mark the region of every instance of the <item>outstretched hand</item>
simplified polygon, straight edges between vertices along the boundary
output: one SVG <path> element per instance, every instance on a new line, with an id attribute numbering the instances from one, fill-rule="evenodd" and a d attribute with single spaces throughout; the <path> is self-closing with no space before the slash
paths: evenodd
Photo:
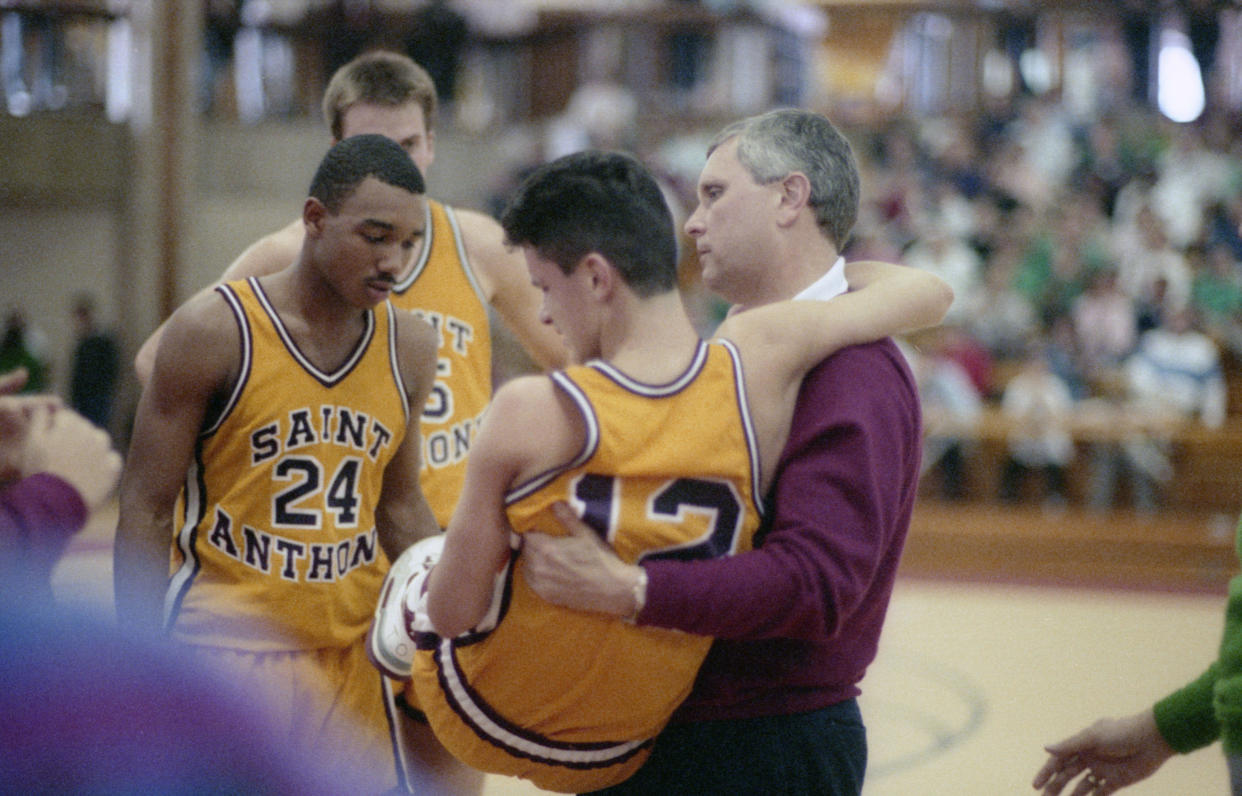
<path id="1" fill-rule="evenodd" d="M 32 427 L 36 424 L 36 418 L 41 418 L 44 426 L 47 422 L 51 412 L 61 406 L 59 398 L 53 395 L 36 395 L 24 396 L 8 395 L 4 393 L 4 384 L 0 384 L 0 482 L 24 477 L 33 473 L 27 466 L 27 454 Z M 11 374 L 6 374 L 0 381 L 10 381 Z M 17 384 L 25 380 L 23 370 Z"/>
<path id="2" fill-rule="evenodd" d="M 110 495 L 120 475 L 121 457 L 113 448 L 108 434 L 71 409 L 62 406 L 54 397 L 34 396 L 27 398 L 7 397 L 0 400 L 0 468 L 11 468 L 22 478 L 38 473 L 50 473 L 69 483 L 79 494 L 88 509 L 94 509 Z"/>
<path id="3" fill-rule="evenodd" d="M 1102 719 L 1078 733 L 1046 748 L 1051 756 L 1037 774 L 1032 784 L 1035 789 L 1043 788 L 1044 796 L 1057 796 L 1079 776 L 1084 774 L 1067 796 L 1105 796 L 1149 777 L 1175 752 L 1160 734 L 1151 709 L 1131 716 L 1117 719 Z"/>
<path id="4" fill-rule="evenodd" d="M 579 518 L 567 504 L 561 502 L 554 505 L 553 512 L 568 534 L 555 536 L 537 532 L 524 533 L 522 553 L 526 580 L 534 591 L 545 600 L 570 609 L 602 613 L 620 617 L 629 616 L 635 611 L 634 583 L 639 579 L 641 567 L 624 563 L 600 537 L 598 533 Z"/>
<path id="5" fill-rule="evenodd" d="M 19 367 L 0 376 L 0 395 L 9 395 L 14 394 L 21 390 L 27 383 L 29 375 L 25 367 Z"/>

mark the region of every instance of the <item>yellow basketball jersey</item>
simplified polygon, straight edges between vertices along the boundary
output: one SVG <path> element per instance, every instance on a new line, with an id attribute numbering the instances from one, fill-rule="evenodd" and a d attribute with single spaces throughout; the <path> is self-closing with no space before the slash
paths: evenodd
<path id="1" fill-rule="evenodd" d="M 366 329 L 349 358 L 333 372 L 322 372 L 304 356 L 254 279 L 217 287 L 232 309 L 241 334 L 242 364 L 237 384 L 221 410 L 201 433 L 179 503 L 170 585 L 165 604 L 166 623 L 174 637 L 188 642 L 259 652 L 340 647 L 359 642 L 368 627 L 388 563 L 377 541 L 374 511 L 379 499 L 384 469 L 404 437 L 409 415 L 408 397 L 398 370 L 393 308 L 387 302 L 366 313 Z"/>
<path id="2" fill-rule="evenodd" d="M 523 559 L 517 554 L 510 562 L 504 606 L 497 626 L 448 641 L 429 636 L 415 658 L 413 687 L 436 735 L 455 756 L 477 769 L 527 778 L 543 789 L 570 792 L 589 791 L 623 781 L 649 756 L 651 742 L 689 691 L 712 639 L 659 628 L 640 628 L 620 620 L 562 609 L 538 598 L 525 582 Z M 506 512 L 514 531 L 562 532 L 550 510 L 555 501 L 568 501 L 628 563 L 664 557 L 703 560 L 750 549 L 760 518 L 757 454 L 742 385 L 739 360 L 730 343 L 700 343 L 693 363 L 680 379 L 660 387 L 639 383 L 600 361 L 551 374 L 555 382 L 575 402 L 588 427 L 587 444 L 574 461 L 510 491 Z"/>
<path id="3" fill-rule="evenodd" d="M 492 344 L 487 303 L 469 265 L 457 220 L 450 207 L 428 200 L 427 238 L 411 273 L 395 286 L 392 302 L 397 306 L 411 311 L 427 320 L 440 336 L 436 380 L 421 416 L 422 446 L 421 487 L 441 527 L 447 527 L 464 481 L 466 456 L 492 392 L 491 356 Z"/>

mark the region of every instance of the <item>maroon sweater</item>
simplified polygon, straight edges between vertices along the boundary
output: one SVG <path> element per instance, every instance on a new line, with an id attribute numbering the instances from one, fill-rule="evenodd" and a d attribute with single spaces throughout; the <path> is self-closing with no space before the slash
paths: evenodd
<path id="1" fill-rule="evenodd" d="M 88 517 L 87 507 L 73 487 L 59 477 L 45 473 L 37 473 L 0 490 L 0 562 L 0 572 L 8 576 L 3 579 L 10 582 L 13 578 L 29 579 L 33 583 L 46 584 L 70 537 L 82 528 Z"/>
<path id="2" fill-rule="evenodd" d="M 858 695 L 858 685 L 875 655 L 915 500 L 921 451 L 921 419 L 917 389 L 904 357 L 890 340 L 845 349 L 821 363 L 803 380 L 788 440 L 777 466 L 773 488 L 767 498 L 768 515 L 757 550 L 727 558 L 693 562 L 655 561 L 645 564 L 650 579 L 641 623 L 717 637 L 690 696 L 673 719 L 678 722 L 780 715 L 822 708 Z"/>

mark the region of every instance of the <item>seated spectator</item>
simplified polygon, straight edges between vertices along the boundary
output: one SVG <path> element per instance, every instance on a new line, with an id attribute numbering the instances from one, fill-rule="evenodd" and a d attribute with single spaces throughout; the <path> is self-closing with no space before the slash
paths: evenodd
<path id="1" fill-rule="evenodd" d="M 1139 406 L 1174 412 L 1187 419 L 1196 419 L 1208 428 L 1220 428 L 1226 417 L 1226 389 L 1216 343 L 1199 329 L 1194 311 L 1186 307 L 1171 314 L 1164 325 L 1143 334 L 1135 354 L 1127 361 L 1127 374 L 1131 398 Z"/>
<path id="2" fill-rule="evenodd" d="M 1079 401 L 1092 396 L 1087 379 L 1079 341 L 1071 318 L 1065 314 L 1047 319 L 1044 324 L 1045 356 L 1051 371 L 1059 377 L 1068 387 L 1074 400 Z"/>
<path id="3" fill-rule="evenodd" d="M 1135 302 L 1119 289 L 1117 270 L 1109 268 L 1095 271 L 1088 277 L 1087 290 L 1073 302 L 1072 317 L 1083 366 L 1087 372 L 1088 378 L 1097 382 L 1109 380 L 1133 350 L 1137 342 Z"/>
<path id="4" fill-rule="evenodd" d="M 965 464 L 971 439 L 963 430 L 976 422 L 983 405 L 983 398 L 966 368 L 936 345 L 937 338 L 932 336 L 921 352 L 903 345 L 902 350 L 910 363 L 918 385 L 923 412 L 925 434 L 921 473 L 936 472 L 940 475 L 940 497 L 950 501 L 963 500 L 967 491 Z"/>
<path id="5" fill-rule="evenodd" d="M 1036 217 L 1026 241 L 1015 278 L 1015 288 L 1027 296 L 1040 317 L 1050 317 L 1070 311 L 1074 302 L 1083 290 L 1087 263 L 1083 253 L 1066 238 L 1061 213 L 1049 211 L 1042 218 Z"/>
<path id="6" fill-rule="evenodd" d="M 1011 504 L 1019 502 L 1024 481 L 1032 474 L 1041 474 L 1044 479 L 1043 499 L 1046 506 L 1064 505 L 1066 501 L 1066 469 L 1075 454 L 1073 440 L 1065 428 L 1065 422 L 1073 410 L 1074 402 L 1068 386 L 1049 367 L 1046 347 L 1033 340 L 1020 370 L 1004 387 L 1001 403 L 1002 412 L 1014 423 L 1008 439 L 1008 452 L 1002 471 L 999 495 L 1003 502 Z"/>
<path id="7" fill-rule="evenodd" d="M 1226 247 L 1235 261 L 1242 261 L 1242 195 L 1235 195 L 1223 199 L 1213 204 L 1205 210 L 1206 239 L 1210 245 L 1220 244 Z"/>
<path id="8" fill-rule="evenodd" d="M 1158 304 L 1166 311 L 1183 307 L 1189 299 L 1191 275 L 1183 254 L 1172 245 L 1162 221 L 1149 204 L 1140 206 L 1133 222 L 1116 229 L 1115 256 L 1119 266 L 1119 287 L 1139 304 L 1149 305 Z M 1156 285 L 1164 282 L 1163 294 L 1158 296 Z"/>
<path id="9" fill-rule="evenodd" d="M 1151 425 L 1158 427 L 1164 422 L 1199 422 L 1209 428 L 1218 428 L 1225 421 L 1227 392 L 1216 343 L 1196 328 L 1193 310 L 1185 308 L 1169 315 L 1164 325 L 1145 333 L 1141 338 L 1137 349 L 1125 364 L 1126 410 L 1152 421 Z M 1172 477 L 1168 441 L 1159 433 L 1139 430 L 1116 444 L 1096 446 L 1092 461 L 1090 505 L 1098 509 L 1110 507 L 1113 502 L 1118 470 L 1129 471 L 1135 508 L 1144 513 L 1153 512 L 1157 506 L 1157 486 Z"/>
<path id="10" fill-rule="evenodd" d="M 963 327 L 946 325 L 932 330 L 930 337 L 934 351 L 940 356 L 952 360 L 962 367 L 981 399 L 988 400 L 994 397 L 995 383 L 995 361 L 990 351 Z"/>
<path id="11" fill-rule="evenodd" d="M 1021 358 L 1026 340 L 1037 331 L 1037 318 L 1033 307 L 1027 297 L 1013 287 L 1013 280 L 1019 252 L 1016 242 L 1008 238 L 1002 238 L 984 272 L 982 287 L 966 300 L 955 300 L 955 304 L 963 304 L 963 319 L 971 335 L 989 350 L 993 358 L 1003 360 Z"/>
<path id="12" fill-rule="evenodd" d="M 1242 354 L 1242 263 L 1235 259 L 1230 248 L 1225 243 L 1213 243 L 1202 249 L 1194 250 L 1190 259 L 1194 273 L 1192 288 L 1191 306 L 1202 320 L 1204 331 L 1215 339 L 1221 342 L 1236 354 Z"/>
<path id="13" fill-rule="evenodd" d="M 972 298 L 980 287 L 982 266 L 978 253 L 966 240 L 950 232 L 939 223 L 925 224 L 918 239 L 906 249 L 901 261 L 907 265 L 928 271 L 942 278 L 952 287 L 956 300 L 945 322 L 960 323 L 966 321 L 965 308 L 975 303 Z"/>
<path id="14" fill-rule="evenodd" d="M 1169 292 L 1169 282 L 1165 277 L 1159 276 L 1154 280 L 1149 289 L 1143 297 L 1134 301 L 1135 313 L 1135 325 L 1139 336 L 1164 324 L 1166 316 L 1175 309 L 1185 306 L 1183 302 L 1176 308 L 1171 300 Z"/>

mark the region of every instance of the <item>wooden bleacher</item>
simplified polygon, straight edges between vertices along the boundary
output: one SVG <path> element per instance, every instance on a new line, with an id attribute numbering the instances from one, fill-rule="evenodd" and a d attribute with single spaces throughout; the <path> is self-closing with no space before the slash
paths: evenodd
<path id="1" fill-rule="evenodd" d="M 1082 407 L 1066 426 L 1076 443 L 1077 455 L 1067 471 L 1071 504 L 1085 504 L 1085 487 L 1091 444 L 1121 441 L 1133 433 L 1146 430 L 1170 442 L 1174 477 L 1163 489 L 1163 505 L 1171 510 L 1236 512 L 1242 505 L 1242 416 L 1232 414 L 1221 428 L 1209 429 L 1195 422 L 1176 421 L 1162 416 L 1140 416 L 1114 408 L 1106 409 Z M 968 425 L 941 423 L 935 418 L 927 418 L 927 427 L 965 436 L 968 440 L 966 483 L 969 501 L 986 503 L 995 501 L 1012 424 L 996 406 L 987 406 L 976 421 Z M 930 472 L 921 486 L 921 494 L 930 497 L 937 492 L 936 476 Z M 1123 505 L 1127 497 L 1123 488 L 1117 501 Z"/>
<path id="2" fill-rule="evenodd" d="M 1078 412 L 1071 426 L 1079 453 L 1068 472 L 1069 501 L 1062 508 L 1043 508 L 1033 483 L 1027 483 L 1029 499 L 1017 506 L 1002 505 L 997 498 L 1009 424 L 994 406 L 968 431 L 971 441 L 966 473 L 967 498 L 960 502 L 941 501 L 937 475 L 930 471 L 923 480 L 902 568 L 908 575 L 1109 587 L 1123 587 L 1220 592 L 1239 566 L 1234 549 L 1234 525 L 1242 506 L 1242 363 L 1234 356 L 1226 356 L 1225 366 L 1229 389 L 1230 414 L 1223 428 L 1208 429 L 1196 423 L 1149 422 L 1169 436 L 1174 477 L 1162 489 L 1161 510 L 1148 517 L 1128 509 L 1128 492 L 1123 480 L 1115 510 L 1099 512 L 1086 508 L 1085 486 L 1088 472 L 1088 446 L 1094 441 L 1120 438 L 1144 421 L 1140 418 Z"/>
<path id="3" fill-rule="evenodd" d="M 949 503 L 923 498 L 916 507 L 902 562 L 902 576 L 948 578 L 1001 583 L 1033 583 L 1069 586 L 1222 593 L 1238 566 L 1233 544 L 1234 515 L 1216 512 L 1164 511 L 1147 517 L 1125 509 L 1099 513 L 1073 506 L 1051 512 L 1031 505 L 1012 507 L 990 502 Z"/>

